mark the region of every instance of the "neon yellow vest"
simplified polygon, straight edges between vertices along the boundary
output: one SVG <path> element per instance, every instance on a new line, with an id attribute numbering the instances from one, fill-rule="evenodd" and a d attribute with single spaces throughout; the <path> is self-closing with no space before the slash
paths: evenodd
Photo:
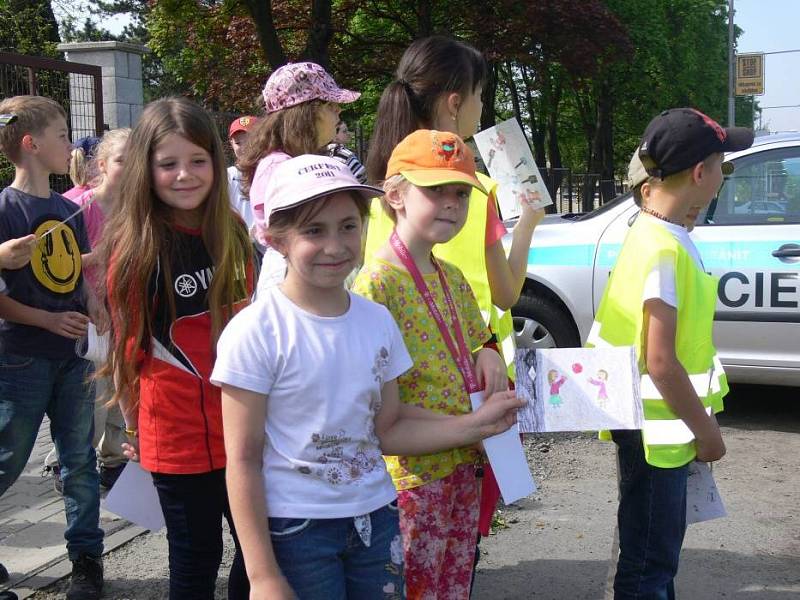
<path id="1" fill-rule="evenodd" d="M 486 267 L 485 238 L 488 202 L 487 196 L 473 187 L 470 199 L 467 219 L 463 228 L 454 238 L 445 244 L 436 245 L 433 251 L 434 255 L 456 266 L 463 272 L 473 291 L 485 321 L 497 338 L 497 344 L 507 365 L 509 377 L 514 379 L 514 336 L 513 323 L 510 311 L 500 311 L 492 302 Z M 380 200 L 376 198 L 372 202 L 364 255 L 368 257 L 375 253 L 388 239 L 394 226 L 392 221 L 382 208 Z M 478 178 L 490 194 L 497 185 L 495 181 L 480 173 L 476 173 Z"/>
<path id="2" fill-rule="evenodd" d="M 646 279 L 659 260 L 668 260 L 675 266 L 677 309 L 676 354 L 685 369 L 698 396 L 709 414 L 723 410 L 722 398 L 728 391 L 727 379 L 713 344 L 712 331 L 717 292 L 718 279 L 703 272 L 677 240 L 663 227 L 649 219 L 639 217 L 629 231 L 606 288 L 587 342 L 587 347 L 635 345 L 641 374 L 640 386 L 643 402 L 645 423 L 642 432 L 646 461 L 653 466 L 665 468 L 683 466 L 696 457 L 694 438 L 690 430 L 669 407 L 647 373 L 643 358 L 643 307 L 642 298 Z M 600 437 L 610 439 L 606 431 Z"/>

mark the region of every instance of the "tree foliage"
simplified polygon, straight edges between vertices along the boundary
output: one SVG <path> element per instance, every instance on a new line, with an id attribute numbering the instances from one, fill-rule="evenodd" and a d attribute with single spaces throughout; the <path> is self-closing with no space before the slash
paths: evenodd
<path id="1" fill-rule="evenodd" d="M 486 55 L 494 78 L 484 91 L 483 127 L 515 115 L 528 133 L 538 164 L 597 173 L 605 181 L 621 174 L 648 119 L 669 106 L 693 105 L 719 120 L 725 120 L 727 89 L 727 0 L 544 0 L 536 3 L 513 0 L 274 0 L 52 0 L 60 3 L 83 2 L 89 5 L 96 18 L 81 22 L 68 18 L 61 25 L 65 39 L 111 39 L 101 22 L 108 15 L 127 13 L 132 22 L 116 39 L 146 43 L 153 52 L 144 60 L 147 98 L 173 93 L 188 94 L 216 111 L 247 112 L 257 111 L 260 90 L 271 71 L 288 61 L 307 59 L 326 65 L 340 84 L 363 92 L 360 102 L 347 106 L 345 116 L 369 133 L 380 94 L 392 76 L 403 50 L 416 38 L 436 33 L 454 35 L 476 46 Z M 48 1 L 0 0 L 0 12 L 12 5 L 39 12 L 24 23 L 44 24 L 25 37 L 44 53 L 58 41 L 47 18 Z M 738 98 L 736 119 L 751 125 L 756 105 L 752 98 Z M 6 27 L 0 34 L 5 44 L 13 32 Z"/>

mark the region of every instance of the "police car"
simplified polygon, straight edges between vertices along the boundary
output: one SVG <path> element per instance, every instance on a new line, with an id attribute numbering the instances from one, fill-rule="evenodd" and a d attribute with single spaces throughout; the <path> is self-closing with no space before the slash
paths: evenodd
<path id="1" fill-rule="evenodd" d="M 718 196 L 700 216 L 692 235 L 707 271 L 720 278 L 714 333 L 714 340 L 730 381 L 800 386 L 800 133 L 758 137 L 751 148 L 725 156 L 735 166 L 734 172 L 726 177 Z M 528 261 L 528 274 L 522 295 L 513 312 L 517 344 L 521 347 L 571 347 L 581 345 L 586 340 L 607 281 L 629 227 L 639 212 L 629 192 L 587 214 L 548 215 L 535 230 Z M 510 245 L 510 234 L 504 241 Z"/>

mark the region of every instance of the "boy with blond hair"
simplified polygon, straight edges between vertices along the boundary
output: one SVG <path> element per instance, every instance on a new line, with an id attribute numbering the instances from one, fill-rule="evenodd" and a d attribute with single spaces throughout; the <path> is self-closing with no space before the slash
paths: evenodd
<path id="1" fill-rule="evenodd" d="M 700 255 L 688 234 L 696 219 L 716 195 L 723 179 L 723 152 L 747 149 L 753 142 L 753 130 L 742 128 L 723 128 L 709 117 L 689 107 L 666 110 L 650 122 L 638 148 L 639 167 L 633 159 L 630 174 L 641 212 L 628 233 L 608 283 L 587 343 L 591 346 L 635 346 L 639 363 L 645 422 L 642 430 L 610 432 L 618 448 L 620 502 L 618 511 L 619 553 L 613 595 L 617 600 L 674 598 L 674 581 L 685 531 L 688 464 L 694 460 L 712 462 L 725 455 L 725 446 L 714 414 L 722 410 L 722 398 L 729 389 L 713 344 L 712 331 L 718 280 L 705 272 Z"/>
<path id="2" fill-rule="evenodd" d="M 92 364 L 75 356 L 75 340 L 86 334 L 90 312 L 96 324 L 103 320 L 92 295 L 83 285 L 81 254 L 91 251 L 82 216 L 76 206 L 49 188 L 49 175 L 67 173 L 72 148 L 64 110 L 53 100 L 36 96 L 17 96 L 0 101 L 0 149 L 15 166 L 15 177 L 11 185 L 0 192 L 0 242 L 33 235 L 32 259 L 20 268 L 3 269 L 2 277 L 7 289 L 0 297 L 0 495 L 4 494 L 21 473 L 29 457 L 45 413 L 50 418 L 53 439 L 61 457 L 67 527 L 65 533 L 69 558 L 73 562 L 72 580 L 66 596 L 68 600 L 90 600 L 100 597 L 103 580 L 102 558 L 103 532 L 99 527 L 99 483 L 92 440 L 94 392 L 89 382 Z"/>

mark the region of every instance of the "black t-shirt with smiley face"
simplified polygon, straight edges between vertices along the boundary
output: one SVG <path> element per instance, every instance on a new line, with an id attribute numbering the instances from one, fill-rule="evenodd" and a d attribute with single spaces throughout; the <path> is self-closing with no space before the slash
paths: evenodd
<path id="1" fill-rule="evenodd" d="M 22 304 L 52 312 L 76 311 L 87 314 L 82 288 L 83 280 L 81 254 L 91 251 L 82 213 L 38 241 L 29 264 L 19 270 L 2 270 L 2 277 L 7 287 L 5 294 Z M 0 242 L 34 233 L 38 237 L 79 210 L 78 206 L 52 191 L 49 199 L 33 196 L 7 186 L 0 194 Z M 75 356 L 75 341 L 36 327 L 0 320 L 0 352 L 54 359 L 67 359 Z"/>

